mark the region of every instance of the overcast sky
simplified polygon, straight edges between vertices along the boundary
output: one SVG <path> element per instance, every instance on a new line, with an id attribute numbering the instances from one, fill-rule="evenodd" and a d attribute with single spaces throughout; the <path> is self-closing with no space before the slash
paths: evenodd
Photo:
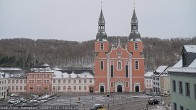
<path id="1" fill-rule="evenodd" d="M 98 30 L 98 19 L 100 14 L 101 4 L 101 0 L 0 0 L 0 39 L 7 38 L 16 38 L 24 37 L 22 38 L 43 39 L 56 39 L 65 40 L 80 41 L 91 40 L 96 38 L 96 34 Z M 196 36 L 196 0 L 135 0 L 135 4 L 136 14 L 138 18 L 139 22 L 139 31 L 142 37 L 148 37 L 146 36 L 164 38 L 187 37 L 192 37 Z M 106 32 L 108 36 L 128 36 L 130 32 L 131 28 L 130 24 L 133 11 L 133 0 L 103 0 L 103 12 L 106 22 Z"/>

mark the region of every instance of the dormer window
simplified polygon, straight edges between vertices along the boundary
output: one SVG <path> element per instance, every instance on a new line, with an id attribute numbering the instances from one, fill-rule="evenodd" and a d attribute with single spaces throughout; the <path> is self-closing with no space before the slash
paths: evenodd
<path id="1" fill-rule="evenodd" d="M 100 45 L 100 50 L 104 50 L 104 44 L 102 42 Z"/>
<path id="2" fill-rule="evenodd" d="M 138 50 L 138 43 L 134 43 L 134 50 Z"/>

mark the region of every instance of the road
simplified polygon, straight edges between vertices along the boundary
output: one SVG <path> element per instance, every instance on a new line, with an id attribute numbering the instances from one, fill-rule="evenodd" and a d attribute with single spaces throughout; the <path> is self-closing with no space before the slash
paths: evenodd
<path id="1" fill-rule="evenodd" d="M 69 110 L 70 108 L 70 107 L 75 109 L 76 110 L 90 110 L 91 106 L 92 108 L 94 104 L 103 104 L 106 108 L 108 110 L 145 110 L 147 109 L 146 106 L 149 99 L 153 97 L 151 96 L 147 96 L 143 94 L 135 93 L 114 93 L 109 95 L 109 97 L 107 97 L 107 94 L 91 94 L 73 93 L 71 94 L 65 93 L 56 95 L 60 97 L 57 97 L 55 95 L 56 98 L 46 101 L 48 102 L 38 104 L 38 105 L 34 107 L 35 109 L 54 110 L 60 109 Z M 161 102 L 161 100 L 167 101 L 166 102 L 167 104 L 171 104 L 170 97 L 166 97 L 162 98 L 158 96 L 154 97 L 155 98 Z M 6 106 L 10 106 L 9 105 L 6 100 L 0 102 L 0 107 Z M 149 110 L 154 108 L 157 106 L 148 106 Z"/>
<path id="2" fill-rule="evenodd" d="M 109 110 L 142 110 L 146 109 L 147 102 L 151 97 L 141 94 L 135 94 L 125 93 L 119 94 L 112 94 L 108 98 L 106 94 L 82 94 L 84 95 L 78 94 L 71 94 L 73 95 L 67 94 L 61 94 L 61 96 L 56 99 L 52 100 L 42 104 L 41 106 L 46 106 L 51 105 L 55 106 L 59 105 L 65 105 L 69 108 L 71 101 L 71 106 L 74 106 L 76 109 L 81 110 L 90 110 L 91 107 L 95 104 L 103 104 Z M 162 100 L 165 100 L 169 105 L 170 101 L 170 98 L 162 98 Z M 160 101 L 161 101 L 161 97 L 158 96 L 154 97 Z M 154 108 L 156 107 L 154 106 L 149 106 L 148 105 L 149 109 Z M 78 98 L 80 98 L 80 103 L 78 103 Z M 136 98 L 133 98 L 134 97 Z"/>

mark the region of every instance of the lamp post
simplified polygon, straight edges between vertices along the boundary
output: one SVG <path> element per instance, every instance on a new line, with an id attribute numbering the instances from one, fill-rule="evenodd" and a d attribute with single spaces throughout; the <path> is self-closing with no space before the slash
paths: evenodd
<path id="1" fill-rule="evenodd" d="M 69 94 L 70 92 L 70 110 L 71 110 L 71 87 L 69 85 L 68 90 Z"/>
<path id="2" fill-rule="evenodd" d="M 113 89 L 113 106 L 114 104 L 114 93 L 115 91 L 113 87 Z"/>
<path id="3" fill-rule="evenodd" d="M 165 89 L 161 88 L 161 104 L 163 105 L 165 103 L 164 98 L 164 90 Z"/>

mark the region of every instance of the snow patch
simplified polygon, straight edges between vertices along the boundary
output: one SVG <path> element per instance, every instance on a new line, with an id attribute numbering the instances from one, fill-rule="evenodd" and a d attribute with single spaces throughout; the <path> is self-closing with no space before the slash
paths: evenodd
<path id="1" fill-rule="evenodd" d="M 196 57 L 193 61 L 188 67 L 196 67 Z"/>
<path id="2" fill-rule="evenodd" d="M 188 52 L 196 53 L 196 45 L 184 45 L 185 50 Z"/>
<path id="3" fill-rule="evenodd" d="M 148 72 L 143 75 L 145 76 L 152 76 L 153 74 L 153 72 Z"/>

